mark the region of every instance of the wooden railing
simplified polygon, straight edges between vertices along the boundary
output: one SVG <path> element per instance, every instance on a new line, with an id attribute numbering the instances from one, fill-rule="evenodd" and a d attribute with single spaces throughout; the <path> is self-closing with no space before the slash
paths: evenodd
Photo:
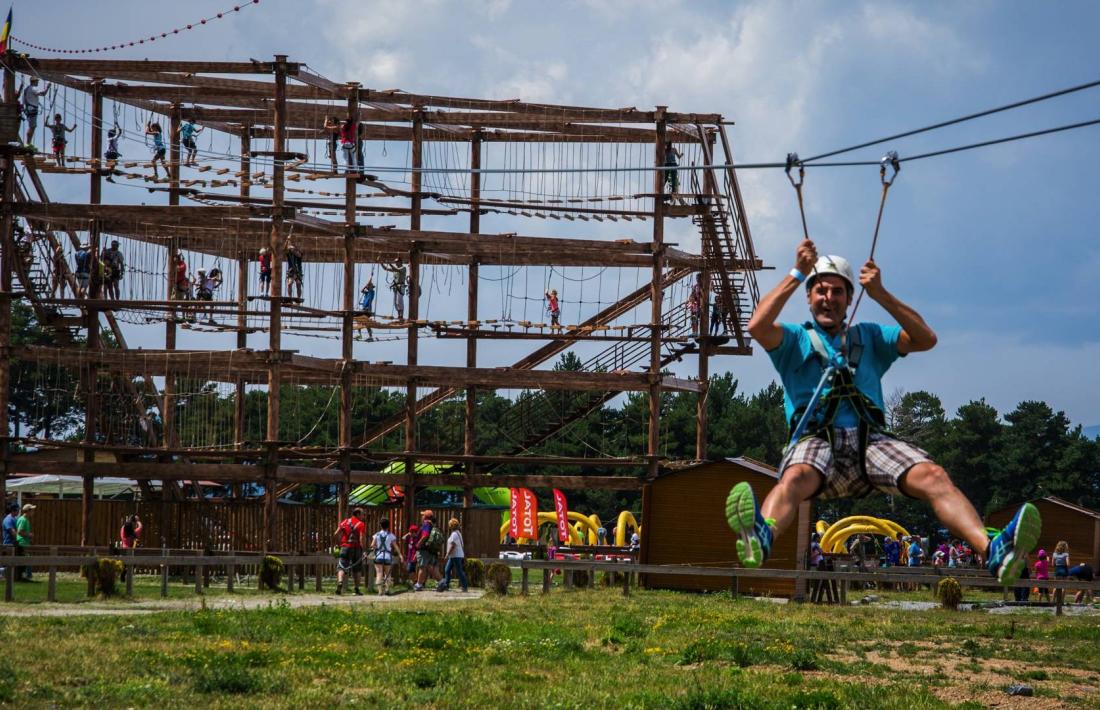
<path id="1" fill-rule="evenodd" d="M 213 571 L 220 568 L 225 571 L 227 591 L 233 592 L 238 573 L 257 574 L 265 553 L 236 551 L 220 552 L 172 549 L 142 548 L 117 554 L 106 548 L 51 547 L 46 550 L 31 548 L 29 554 L 13 555 L 8 547 L 0 557 L 0 562 L 4 567 L 4 601 L 13 601 L 16 567 L 47 570 L 47 601 L 56 601 L 57 571 L 63 569 L 84 569 L 105 558 L 121 561 L 124 567 L 126 596 L 132 596 L 134 575 L 138 571 L 158 570 L 160 578 L 160 597 L 166 598 L 172 569 L 193 572 L 195 594 L 202 594 Z M 330 553 L 274 552 L 269 554 L 279 558 L 284 566 L 284 576 L 289 590 L 297 582 L 299 590 L 304 589 L 307 574 L 313 577 L 316 591 L 321 592 L 323 577 L 335 572 L 336 560 Z M 94 595 L 94 575 L 88 574 L 88 595 Z"/>
<path id="2" fill-rule="evenodd" d="M 962 587 L 993 588 L 1006 590 L 1018 587 L 1073 591 L 1082 590 L 1100 593 L 1100 581 L 1088 582 L 1064 579 L 1035 580 L 1023 579 L 1007 588 L 989 574 L 976 569 L 922 567 L 918 568 L 879 568 L 887 571 L 836 571 L 761 569 L 643 564 L 627 562 L 607 562 L 591 560 L 568 560 L 482 559 L 485 564 L 496 562 L 521 569 L 521 590 L 526 595 L 529 591 L 529 570 L 543 570 L 543 592 L 549 592 L 553 570 L 563 570 L 566 587 L 572 587 L 573 572 L 584 571 L 588 573 L 588 587 L 594 587 L 596 572 L 615 573 L 622 575 L 621 586 L 624 595 L 629 595 L 632 581 L 644 574 L 720 577 L 730 579 L 730 596 L 737 597 L 740 578 L 767 579 L 798 579 L 836 583 L 840 590 L 839 603 L 846 603 L 851 583 L 900 583 L 933 585 L 946 578 L 955 578 Z M 1056 594 L 1055 599 L 1058 615 L 1062 610 L 1063 596 Z"/>

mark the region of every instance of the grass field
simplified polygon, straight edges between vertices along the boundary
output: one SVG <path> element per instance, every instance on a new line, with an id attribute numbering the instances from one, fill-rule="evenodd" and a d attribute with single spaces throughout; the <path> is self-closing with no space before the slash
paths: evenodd
<path id="1" fill-rule="evenodd" d="M 351 704 L 373 707 L 588 707 L 900 708 L 952 706 L 1100 707 L 1100 616 L 995 615 L 980 612 L 906 611 L 861 605 L 843 609 L 665 592 L 637 592 L 628 599 L 610 589 L 427 604 L 416 596 L 386 606 L 292 608 L 276 595 L 270 607 L 251 611 L 204 610 L 120 616 L 0 617 L 0 644 L 16 653 L 0 657 L 0 700 L 20 705 L 91 705 L 137 707 L 181 701 L 212 707 L 328 707 Z M 1004 693 L 1005 686 L 1020 681 L 1033 685 L 1037 698 L 1013 698 Z"/>

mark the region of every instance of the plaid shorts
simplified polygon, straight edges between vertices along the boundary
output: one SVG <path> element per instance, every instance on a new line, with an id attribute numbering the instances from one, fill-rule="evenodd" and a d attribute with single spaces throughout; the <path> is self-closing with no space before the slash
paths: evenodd
<path id="1" fill-rule="evenodd" d="M 929 455 L 922 449 L 893 437 L 879 433 L 870 434 L 866 452 L 866 475 L 860 468 L 858 428 L 834 428 L 834 447 L 823 438 L 813 437 L 804 438 L 788 451 L 780 466 L 780 471 L 786 471 L 791 465 L 802 464 L 809 465 L 823 475 L 824 479 L 815 496 L 824 499 L 835 498 L 864 497 L 876 491 L 891 495 L 904 495 L 897 486 L 904 474 L 915 465 L 931 461 Z"/>

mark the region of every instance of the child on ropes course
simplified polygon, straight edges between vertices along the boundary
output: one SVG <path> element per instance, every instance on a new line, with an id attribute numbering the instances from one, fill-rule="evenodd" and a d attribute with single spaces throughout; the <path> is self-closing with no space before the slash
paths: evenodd
<path id="1" fill-rule="evenodd" d="M 692 335 L 701 335 L 699 328 L 703 297 L 703 291 L 700 277 L 698 277 L 691 290 L 687 302 L 691 323 Z"/>
<path id="2" fill-rule="evenodd" d="M 340 130 L 340 122 L 333 116 L 327 115 L 324 117 L 323 130 L 329 134 L 326 143 L 326 152 L 330 162 L 332 172 L 337 174 L 338 170 L 339 136 Z"/>
<path id="3" fill-rule="evenodd" d="M 546 309 L 550 316 L 551 320 L 551 327 L 555 328 L 559 327 L 560 311 L 560 305 L 558 297 L 558 293 L 556 289 L 552 289 L 545 292 L 545 297 L 547 302 Z"/>
<path id="4" fill-rule="evenodd" d="M 935 334 L 916 311 L 889 292 L 883 284 L 879 267 L 870 259 L 861 269 L 858 284 L 897 321 L 895 326 L 863 322 L 851 327 L 845 320 L 857 281 L 848 262 L 839 256 L 818 256 L 814 243 L 807 238 L 797 247 L 795 268 L 761 300 L 749 323 L 749 333 L 767 352 L 780 375 L 785 392 L 785 408 L 792 435 L 780 468 L 781 479 L 759 506 L 748 482 L 736 484 L 727 498 L 726 519 L 739 538 L 736 545 L 739 558 L 746 567 L 758 567 L 768 558 L 774 539 L 793 522 L 799 505 L 810 498 L 862 497 L 876 491 L 926 500 L 944 527 L 982 553 L 989 571 L 1008 587 L 1019 577 L 1026 554 L 1035 548 L 1041 531 L 1040 512 L 1026 502 L 1002 531 L 991 541 L 974 507 L 926 452 L 886 432 L 881 377 L 898 357 L 931 349 L 938 342 Z M 777 323 L 781 310 L 804 282 L 812 319 L 802 324 Z"/>
<path id="5" fill-rule="evenodd" d="M 193 119 L 188 118 L 177 130 L 181 143 L 186 150 L 186 156 L 183 165 L 191 167 L 197 166 L 196 160 L 197 148 L 195 137 L 204 130 L 204 127 L 197 127 Z"/>
<path id="6" fill-rule="evenodd" d="M 373 278 L 368 278 L 368 281 L 361 290 L 360 310 L 368 316 L 373 315 L 373 302 L 376 291 Z"/>
<path id="7" fill-rule="evenodd" d="M 169 168 L 166 162 L 166 145 L 163 138 L 163 131 L 159 123 L 153 122 L 147 122 L 145 129 L 145 134 L 152 137 L 152 158 L 151 162 L 154 173 L 154 180 L 159 180 L 159 174 L 156 167 L 159 160 L 163 167 L 167 177 L 170 173 Z"/>
<path id="8" fill-rule="evenodd" d="M 666 143 L 663 166 L 666 167 L 678 168 L 678 160 L 682 158 L 682 154 L 671 141 Z M 677 194 L 679 191 L 679 185 L 678 170 L 673 169 L 664 171 L 663 184 L 667 184 L 670 188 L 670 194 Z"/>
<path id="9" fill-rule="evenodd" d="M 119 243 L 117 239 L 112 239 L 110 247 L 103 250 L 100 257 L 100 261 L 104 266 L 104 282 L 106 298 L 116 300 L 120 298 L 119 286 L 125 271 L 125 259 L 119 248 Z"/>
<path id="10" fill-rule="evenodd" d="M 266 294 L 270 291 L 270 287 L 272 274 L 272 258 L 270 249 L 266 247 L 262 247 L 259 251 L 258 260 L 260 284 L 262 293 Z"/>
<path id="11" fill-rule="evenodd" d="M 67 140 L 64 134 L 74 132 L 78 125 L 74 123 L 71 127 L 65 126 L 60 113 L 55 114 L 52 122 L 46 125 L 51 132 L 52 136 L 51 142 L 52 146 L 52 151 L 56 164 L 60 167 L 65 167 L 66 163 L 65 156 L 65 152 Z"/>
<path id="12" fill-rule="evenodd" d="M 105 152 L 104 157 L 107 162 L 106 166 L 109 171 L 107 177 L 108 182 L 114 182 L 113 178 L 117 162 L 122 156 L 119 147 L 119 139 L 122 134 L 122 128 L 116 121 L 113 126 L 108 132 L 108 144 Z"/>

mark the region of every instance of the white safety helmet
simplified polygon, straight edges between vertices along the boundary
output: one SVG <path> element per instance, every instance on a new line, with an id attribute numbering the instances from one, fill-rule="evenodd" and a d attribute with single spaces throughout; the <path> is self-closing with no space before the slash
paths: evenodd
<path id="1" fill-rule="evenodd" d="M 806 288 L 810 289 L 814 280 L 817 276 L 829 274 L 839 276 L 845 280 L 848 284 L 850 291 L 854 291 L 857 284 L 852 268 L 847 259 L 836 255 L 825 255 L 819 257 L 815 265 L 814 272 L 810 274 L 806 281 Z"/>

